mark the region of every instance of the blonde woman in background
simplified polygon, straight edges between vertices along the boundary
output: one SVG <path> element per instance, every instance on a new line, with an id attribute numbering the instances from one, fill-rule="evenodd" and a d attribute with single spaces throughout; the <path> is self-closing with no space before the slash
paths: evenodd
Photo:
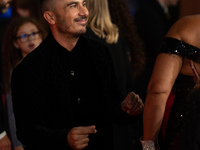
<path id="1" fill-rule="evenodd" d="M 107 45 L 113 61 L 115 74 L 117 83 L 120 90 L 124 98 L 131 91 L 133 91 L 134 87 L 134 77 L 131 66 L 131 62 L 129 60 L 128 53 L 130 52 L 130 48 L 128 43 L 126 39 L 123 35 L 121 31 L 118 26 L 111 21 L 110 13 L 107 0 L 87 0 L 87 1 L 86 5 L 90 13 L 87 26 L 87 31 L 85 35 L 89 38 L 91 38 L 101 42 Z M 114 123 L 113 122 L 114 145 L 114 149 L 116 150 L 129 149 L 133 149 L 134 147 L 133 143 L 132 142 L 132 135 L 131 135 L 133 130 L 130 124 L 125 124 L 121 125 Z M 137 139 L 139 142 L 139 135 Z M 132 119 L 133 122 L 136 119 Z"/>

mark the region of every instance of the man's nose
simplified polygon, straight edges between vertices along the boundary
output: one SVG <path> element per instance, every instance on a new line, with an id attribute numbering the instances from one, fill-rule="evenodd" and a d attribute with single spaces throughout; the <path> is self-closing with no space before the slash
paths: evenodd
<path id="1" fill-rule="evenodd" d="M 85 6 L 81 6 L 80 8 L 79 6 L 79 12 L 80 10 L 79 14 L 82 15 L 88 16 L 89 13 L 87 8 Z"/>

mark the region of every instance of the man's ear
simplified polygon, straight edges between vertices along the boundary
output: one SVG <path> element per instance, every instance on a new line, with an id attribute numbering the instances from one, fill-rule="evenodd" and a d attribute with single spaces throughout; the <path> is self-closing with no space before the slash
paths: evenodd
<path id="1" fill-rule="evenodd" d="M 14 40 L 13 44 L 16 49 L 19 49 L 19 46 L 17 42 L 15 41 Z"/>
<path id="2" fill-rule="evenodd" d="M 45 19 L 48 23 L 52 25 L 55 24 L 55 19 L 56 19 L 54 14 L 50 11 L 45 11 L 43 15 Z"/>

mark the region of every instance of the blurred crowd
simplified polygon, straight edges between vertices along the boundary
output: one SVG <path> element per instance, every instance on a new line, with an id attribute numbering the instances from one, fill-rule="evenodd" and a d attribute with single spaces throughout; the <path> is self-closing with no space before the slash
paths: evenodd
<path id="1" fill-rule="evenodd" d="M 148 93 L 148 86 L 155 64 L 157 56 L 160 52 L 160 48 L 168 32 L 174 23 L 181 17 L 182 5 L 181 1 L 177 0 L 140 0 L 136 1 L 130 0 L 105 0 L 103 8 L 99 6 L 93 6 L 92 0 L 86 0 L 86 4 L 90 15 L 89 16 L 87 26 L 87 31 L 84 35 L 85 37 L 94 39 L 106 45 L 112 58 L 116 80 L 120 92 L 124 99 L 129 92 L 133 91 L 139 95 L 144 103 Z M 11 78 L 13 70 L 20 64 L 22 60 L 38 47 L 50 33 L 50 29 L 48 23 L 44 18 L 40 6 L 40 0 L 12 0 L 12 1 L 7 13 L 4 9 L 0 16 L 0 36 L 1 72 L 2 108 L 4 116 L 4 123 L 6 134 L 11 144 L 11 148 L 15 150 L 21 150 L 25 149 L 22 140 L 18 139 L 16 122 L 19 122 L 15 118 L 15 111 L 13 111 L 11 84 Z M 122 125 L 120 124 L 113 123 L 113 132 L 114 150 L 127 150 L 131 149 L 138 150 L 143 149 L 139 139 L 143 134 L 143 118 L 142 113 L 137 116 L 135 120 Z M 166 135 L 166 131 L 169 114 L 174 100 L 175 94 L 170 89 L 170 95 L 166 103 L 167 106 L 163 115 L 163 122 L 161 126 L 160 139 L 164 140 Z M 0 135 L 0 148 L 1 146 L 1 137 Z M 153 78 L 151 82 L 153 84 Z"/>

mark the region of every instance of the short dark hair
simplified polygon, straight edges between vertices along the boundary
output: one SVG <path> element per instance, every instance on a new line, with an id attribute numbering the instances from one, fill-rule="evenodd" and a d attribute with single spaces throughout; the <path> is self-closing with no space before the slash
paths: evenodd
<path id="1" fill-rule="evenodd" d="M 55 9 L 54 8 L 54 7 L 53 3 L 57 1 L 55 0 L 40 0 L 40 6 L 42 14 L 46 11 L 51 10 Z"/>

